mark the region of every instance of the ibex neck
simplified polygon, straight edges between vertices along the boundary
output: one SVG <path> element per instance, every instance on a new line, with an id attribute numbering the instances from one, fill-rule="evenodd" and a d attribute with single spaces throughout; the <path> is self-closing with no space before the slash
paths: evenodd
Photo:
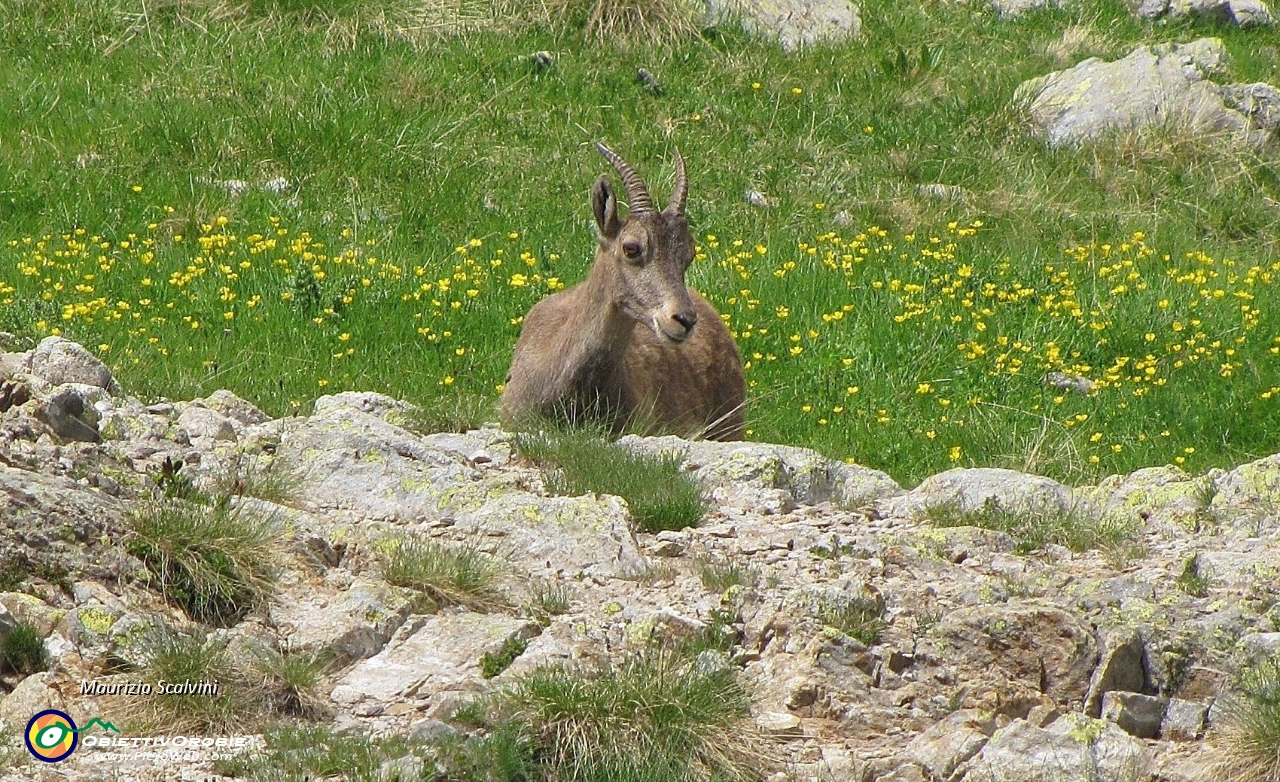
<path id="1" fill-rule="evenodd" d="M 605 261 L 598 260 L 593 266 L 587 279 L 581 285 L 583 300 L 575 315 L 576 322 L 573 330 L 579 337 L 582 363 L 603 364 L 613 363 L 620 364 L 636 323 L 617 307 L 616 283 L 613 273 Z"/>

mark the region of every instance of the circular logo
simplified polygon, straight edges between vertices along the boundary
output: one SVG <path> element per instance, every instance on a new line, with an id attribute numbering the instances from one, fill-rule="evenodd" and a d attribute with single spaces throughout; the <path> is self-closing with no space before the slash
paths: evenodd
<path id="1" fill-rule="evenodd" d="M 44 762 L 54 763 L 65 759 L 73 753 L 78 743 L 77 727 L 70 716 L 60 710 L 48 709 L 38 713 L 29 720 L 25 736 L 26 747 L 33 756 Z"/>

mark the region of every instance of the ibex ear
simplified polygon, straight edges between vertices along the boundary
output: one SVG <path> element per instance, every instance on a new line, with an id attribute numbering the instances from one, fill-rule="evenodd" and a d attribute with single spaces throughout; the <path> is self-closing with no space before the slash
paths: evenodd
<path id="1" fill-rule="evenodd" d="M 621 225 L 617 213 L 617 204 L 611 181 L 608 175 L 601 175 L 596 181 L 591 190 L 593 211 L 599 234 L 602 239 L 615 239 L 620 231 Z"/>

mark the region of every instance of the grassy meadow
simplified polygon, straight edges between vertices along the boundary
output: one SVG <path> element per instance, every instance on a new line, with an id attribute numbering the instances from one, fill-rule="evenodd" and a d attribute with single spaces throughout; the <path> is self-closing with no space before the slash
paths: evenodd
<path id="1" fill-rule="evenodd" d="M 381 391 L 457 418 L 490 419 L 524 312 L 541 297 L 582 280 L 594 247 L 587 188 L 608 167 L 591 145 L 603 139 L 645 175 L 660 204 L 670 191 L 674 147 L 689 161 L 689 216 L 700 248 L 689 279 L 725 316 L 747 363 L 750 438 L 802 445 L 885 470 L 905 484 L 954 465 L 1009 466 L 1074 481 L 1171 462 L 1196 472 L 1280 451 L 1280 154 L 1171 128 L 1125 132 L 1083 149 L 1048 150 L 1011 99 L 1021 81 L 1096 56 L 1115 59 L 1141 44 L 1219 35 L 1232 55 L 1223 81 L 1280 83 L 1280 41 L 1273 31 L 1134 20 L 1120 1 L 1088 0 L 1002 22 L 981 2 L 862 3 L 863 39 L 794 53 L 736 30 L 663 27 L 665 35 L 588 29 L 593 3 L 571 0 L 518 5 L 470 0 L 0 0 L 0 328 L 35 340 L 56 333 L 82 342 L 111 365 L 128 391 L 143 398 L 192 398 L 226 387 L 275 415 L 307 411 L 315 396 L 347 389 Z M 1089 380 L 1073 390 L 1044 382 L 1051 372 Z M 638 67 L 653 73 L 660 91 L 636 79 Z M 746 191 L 762 193 L 768 206 L 749 204 Z"/>

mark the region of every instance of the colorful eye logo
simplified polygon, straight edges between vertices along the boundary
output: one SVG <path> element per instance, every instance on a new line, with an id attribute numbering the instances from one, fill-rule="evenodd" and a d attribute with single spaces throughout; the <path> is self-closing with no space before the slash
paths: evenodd
<path id="1" fill-rule="evenodd" d="M 78 743 L 77 728 L 70 716 L 59 710 L 50 709 L 38 713 L 29 721 L 25 735 L 26 747 L 34 757 L 44 762 L 54 763 L 65 759 L 73 753 Z"/>

